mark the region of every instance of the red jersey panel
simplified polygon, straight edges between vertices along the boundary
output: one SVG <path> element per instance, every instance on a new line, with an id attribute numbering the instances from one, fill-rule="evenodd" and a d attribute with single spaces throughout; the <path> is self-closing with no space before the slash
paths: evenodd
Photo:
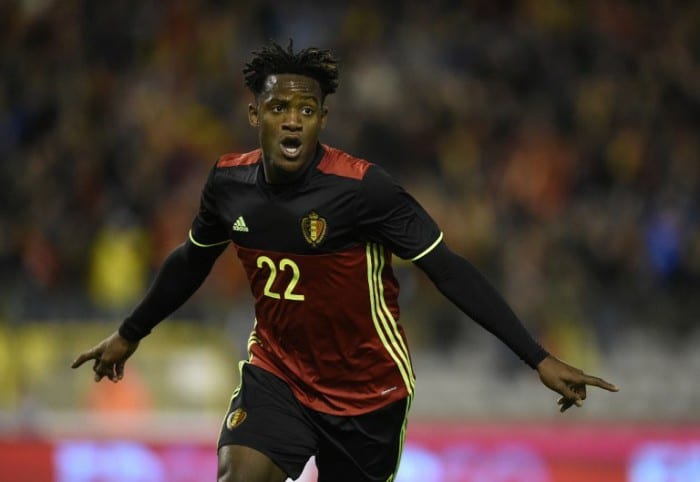
<path id="1" fill-rule="evenodd" d="M 404 397 L 413 391 L 414 377 L 403 329 L 397 323 L 399 312 L 397 301 L 398 285 L 392 273 L 388 251 L 375 243 L 336 253 L 312 256 L 254 250 L 238 247 L 237 251 L 248 275 L 255 300 L 256 324 L 250 342 L 251 363 L 265 369 L 286 380 L 301 403 L 319 411 L 349 414 L 363 413 L 367 406 L 382 406 Z"/>

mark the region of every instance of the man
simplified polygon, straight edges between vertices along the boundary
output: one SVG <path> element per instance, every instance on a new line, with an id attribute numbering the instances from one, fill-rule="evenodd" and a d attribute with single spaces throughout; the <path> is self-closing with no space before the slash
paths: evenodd
<path id="1" fill-rule="evenodd" d="M 287 50 L 274 43 L 264 46 L 244 68 L 246 83 L 256 97 L 248 112 L 250 124 L 258 130 L 260 148 L 248 153 L 223 155 L 212 169 L 202 193 L 200 207 L 187 240 L 167 258 L 145 298 L 114 334 L 77 358 L 72 367 L 94 359 L 95 379 L 121 380 L 125 362 L 152 328 L 186 301 L 204 281 L 216 259 L 232 241 L 247 274 L 255 300 L 256 322 L 249 340 L 249 359 L 241 364 L 241 382 L 235 391 L 219 439 L 219 481 L 278 482 L 299 476 L 308 458 L 315 454 L 320 481 L 392 481 L 397 471 L 405 432 L 407 414 L 414 391 L 414 374 L 403 330 L 398 323 L 398 285 L 391 269 L 391 254 L 413 261 L 448 299 L 510 347 L 539 374 L 542 383 L 561 394 L 561 411 L 584 402 L 587 384 L 614 391 L 618 388 L 568 365 L 550 355 L 534 341 L 494 288 L 464 259 L 449 250 L 438 227 L 422 207 L 381 168 L 317 141 L 328 117 L 324 99 L 336 90 L 338 78 L 337 62 L 329 51 L 309 48 L 293 53 L 291 42 Z"/>

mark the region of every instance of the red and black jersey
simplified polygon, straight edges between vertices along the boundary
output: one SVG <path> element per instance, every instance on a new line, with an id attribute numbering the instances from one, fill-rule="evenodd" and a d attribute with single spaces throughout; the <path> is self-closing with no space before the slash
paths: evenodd
<path id="1" fill-rule="evenodd" d="M 255 301 L 256 322 L 249 343 L 251 363 L 269 371 L 286 381 L 300 402 L 318 411 L 335 414 L 351 415 L 369 412 L 413 393 L 414 376 L 406 339 L 399 323 L 398 286 L 391 267 L 392 253 L 404 259 L 417 259 L 431 250 L 443 238 L 440 230 L 425 210 L 380 167 L 324 145 L 302 175 L 293 184 L 271 185 L 264 180 L 261 150 L 222 156 L 212 170 L 203 191 L 199 213 L 193 223 L 190 238 L 195 245 L 206 247 L 232 241 L 247 274 Z"/>

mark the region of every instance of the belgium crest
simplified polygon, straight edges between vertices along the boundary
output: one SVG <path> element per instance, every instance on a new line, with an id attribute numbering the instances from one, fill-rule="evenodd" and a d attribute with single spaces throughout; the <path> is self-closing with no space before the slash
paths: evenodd
<path id="1" fill-rule="evenodd" d="M 239 426 L 247 417 L 247 412 L 241 408 L 237 408 L 236 410 L 228 414 L 226 421 L 226 427 L 230 430 L 232 430 Z"/>
<path id="2" fill-rule="evenodd" d="M 301 227 L 303 235 L 307 242 L 313 246 L 318 246 L 322 241 L 326 235 L 327 227 L 326 219 L 318 215 L 315 211 L 311 211 L 308 215 L 301 219 Z"/>

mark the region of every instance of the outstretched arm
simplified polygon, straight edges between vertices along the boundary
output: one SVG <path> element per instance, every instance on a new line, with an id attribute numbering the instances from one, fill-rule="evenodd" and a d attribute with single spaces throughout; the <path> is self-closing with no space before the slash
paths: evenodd
<path id="1" fill-rule="evenodd" d="M 593 385 L 612 391 L 618 391 L 615 386 L 601 379 L 587 375 L 577 368 L 572 367 L 552 356 L 534 340 L 498 292 L 475 267 L 462 257 L 453 252 L 442 242 L 422 258 L 415 261 L 416 265 L 424 271 L 442 293 L 466 314 L 502 341 L 531 367 L 537 369 L 541 381 L 549 388 L 561 394 L 562 398 L 559 402 L 562 412 L 574 404 L 580 407 L 586 396 L 585 385 Z"/>
<path id="2" fill-rule="evenodd" d="M 122 324 L 119 329 L 119 335 L 128 340 L 137 341 L 149 334 L 152 328 L 186 302 L 205 280 L 218 256 L 225 250 L 227 244 L 205 247 L 195 245 L 191 240 L 188 240 L 172 252 L 165 261 L 146 295 L 133 312 Z"/>
<path id="3" fill-rule="evenodd" d="M 152 328 L 182 305 L 201 285 L 208 275 L 214 263 L 227 245 L 205 247 L 197 246 L 188 240 L 173 251 L 165 261 L 146 295 L 133 312 L 121 325 L 117 331 L 89 350 L 80 354 L 71 366 L 75 369 L 88 360 L 94 360 L 95 382 L 105 377 L 115 382 L 123 378 L 124 364 L 137 348 L 140 340 L 151 332 Z"/>

